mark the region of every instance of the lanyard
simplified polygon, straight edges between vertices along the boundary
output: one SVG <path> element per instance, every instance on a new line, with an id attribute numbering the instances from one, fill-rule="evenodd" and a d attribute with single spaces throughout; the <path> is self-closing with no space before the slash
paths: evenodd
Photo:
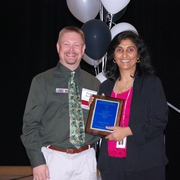
<path id="1" fill-rule="evenodd" d="M 130 94 L 131 94 L 134 81 L 134 78 L 131 86 L 132 87 L 128 90 L 128 94 L 125 100 L 123 109 L 121 121 L 122 127 L 124 127 L 125 114 L 126 114 L 127 103 L 129 99 Z M 115 93 L 115 98 L 117 98 L 117 93 Z"/>

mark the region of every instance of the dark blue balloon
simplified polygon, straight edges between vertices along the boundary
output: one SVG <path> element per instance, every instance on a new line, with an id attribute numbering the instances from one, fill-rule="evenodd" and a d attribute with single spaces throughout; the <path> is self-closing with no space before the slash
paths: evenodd
<path id="1" fill-rule="evenodd" d="M 83 24 L 83 25 L 81 28 L 85 35 L 85 39 L 86 47 L 85 53 L 91 58 L 95 60 L 99 60 L 100 59 L 104 56 L 107 51 L 109 45 L 111 41 L 111 33 L 107 25 L 107 24 L 102 21 L 97 19 L 92 19 L 94 20 L 90 20 Z"/>

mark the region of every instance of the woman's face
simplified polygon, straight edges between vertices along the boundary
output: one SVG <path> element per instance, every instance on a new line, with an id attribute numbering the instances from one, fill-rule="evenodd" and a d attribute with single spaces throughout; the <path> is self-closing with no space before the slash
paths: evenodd
<path id="1" fill-rule="evenodd" d="M 120 71 L 127 70 L 131 72 L 135 72 L 137 60 L 139 59 L 139 57 L 136 45 L 129 39 L 126 39 L 122 40 L 115 50 L 114 53 L 114 59 L 119 67 L 119 69 Z"/>

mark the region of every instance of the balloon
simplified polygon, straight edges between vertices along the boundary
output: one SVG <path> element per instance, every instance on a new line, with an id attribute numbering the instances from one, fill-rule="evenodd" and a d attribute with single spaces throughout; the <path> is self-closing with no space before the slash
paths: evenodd
<path id="1" fill-rule="evenodd" d="M 100 73 L 96 76 L 97 80 L 98 78 L 101 83 L 105 81 L 107 79 L 102 71 L 101 73 Z"/>
<path id="2" fill-rule="evenodd" d="M 121 18 L 125 12 L 127 8 L 127 5 L 126 7 L 122 9 L 122 10 L 117 13 L 112 15 L 113 17 L 112 18 L 112 22 L 114 22 Z M 107 12 L 107 11 L 103 6 L 103 16 L 104 20 L 106 23 L 110 20 L 110 16 L 111 14 Z"/>
<path id="3" fill-rule="evenodd" d="M 128 23 L 124 22 L 121 23 L 119 23 L 112 27 L 113 28 L 109 31 L 111 31 L 111 35 L 112 39 L 119 33 L 123 31 L 130 30 L 134 31 L 137 35 L 138 33 L 135 27 L 132 25 Z"/>
<path id="4" fill-rule="evenodd" d="M 66 0 L 67 5 L 71 13 L 79 20 L 84 23 L 89 20 L 95 18 L 99 12 L 100 6 L 100 0 Z"/>
<path id="5" fill-rule="evenodd" d="M 99 65 L 102 61 L 103 60 L 95 60 L 91 59 L 88 55 L 84 54 L 83 59 L 86 63 L 87 62 L 90 66 L 91 65 L 95 67 Z"/>
<path id="6" fill-rule="evenodd" d="M 105 8 L 109 13 L 114 14 L 115 14 L 120 11 L 125 7 L 127 6 L 127 4 L 131 1 L 129 0 L 101 0 L 102 3 Z"/>
<path id="7" fill-rule="evenodd" d="M 86 46 L 85 53 L 91 58 L 95 60 L 98 60 L 102 58 L 105 54 L 111 41 L 111 33 L 107 25 L 102 21 L 97 19 L 93 19 L 86 22 L 81 28 L 85 35 L 85 40 Z"/>

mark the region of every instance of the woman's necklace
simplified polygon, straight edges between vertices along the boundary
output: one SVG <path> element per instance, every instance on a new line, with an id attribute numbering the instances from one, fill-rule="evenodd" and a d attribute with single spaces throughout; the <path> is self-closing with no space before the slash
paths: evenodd
<path id="1" fill-rule="evenodd" d="M 127 104 L 130 94 L 131 93 L 134 81 L 134 78 L 132 82 L 126 89 L 125 87 L 126 91 L 128 87 L 130 87 L 131 84 L 131 87 L 128 92 L 127 96 L 124 102 L 124 105 L 122 114 L 121 123 L 122 127 L 124 127 L 125 114 L 126 112 Z M 115 98 L 117 98 L 117 95 L 119 91 L 118 90 L 118 86 L 116 82 L 115 89 Z"/>
<path id="2" fill-rule="evenodd" d="M 123 86 L 119 88 L 118 84 L 120 80 L 118 78 L 115 84 L 115 97 L 116 97 L 118 93 L 119 93 L 119 94 L 124 92 L 129 89 L 131 89 L 129 88 L 133 86 L 133 83 L 134 79 L 131 80 L 131 82 L 130 80 L 126 86 Z"/>

